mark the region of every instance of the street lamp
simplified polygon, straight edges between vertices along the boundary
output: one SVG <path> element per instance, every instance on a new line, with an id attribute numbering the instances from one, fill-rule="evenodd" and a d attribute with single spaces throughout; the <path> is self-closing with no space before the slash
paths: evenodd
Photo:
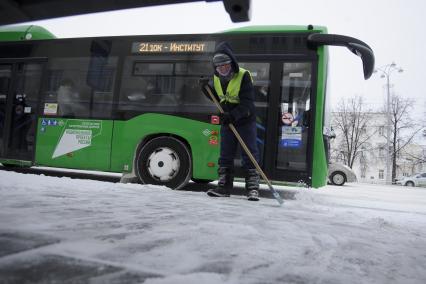
<path id="1" fill-rule="evenodd" d="M 381 73 L 380 78 L 386 78 L 387 82 L 386 87 L 387 85 L 387 91 L 386 114 L 387 118 L 386 135 L 386 184 L 392 184 L 391 178 L 390 167 L 391 162 L 390 159 L 390 136 L 391 128 L 390 97 L 390 75 L 395 71 L 402 73 L 403 69 L 399 67 L 393 62 L 392 63 L 379 67 L 374 70 L 374 73 Z"/>

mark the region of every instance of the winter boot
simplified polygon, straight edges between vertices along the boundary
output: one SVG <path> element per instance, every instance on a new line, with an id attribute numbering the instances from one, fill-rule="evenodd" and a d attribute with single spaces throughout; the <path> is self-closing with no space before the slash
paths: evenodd
<path id="1" fill-rule="evenodd" d="M 233 186 L 233 182 L 234 176 L 233 169 L 228 167 L 220 167 L 218 170 L 219 177 L 218 184 L 217 188 L 211 189 L 207 192 L 208 195 L 214 197 L 229 197 Z"/>
<path id="2" fill-rule="evenodd" d="M 258 201 L 259 199 L 259 181 L 260 179 L 256 169 L 249 169 L 246 171 L 245 182 L 245 186 L 248 200 L 253 201 Z"/>

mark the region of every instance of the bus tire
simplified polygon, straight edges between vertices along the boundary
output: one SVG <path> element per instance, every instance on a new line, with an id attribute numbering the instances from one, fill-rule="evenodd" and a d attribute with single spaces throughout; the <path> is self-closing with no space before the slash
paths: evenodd
<path id="1" fill-rule="evenodd" d="M 190 153 L 187 146 L 179 140 L 173 137 L 160 136 L 153 139 L 144 144 L 138 153 L 136 163 L 136 173 L 141 183 L 146 184 L 161 185 L 166 186 L 172 189 L 180 189 L 186 185 L 191 177 L 192 169 L 192 162 Z"/>
<path id="2" fill-rule="evenodd" d="M 343 186 L 346 181 L 346 176 L 343 172 L 339 171 L 335 171 L 337 172 L 333 172 L 333 174 L 331 176 L 331 180 L 332 184 L 339 186 Z"/>

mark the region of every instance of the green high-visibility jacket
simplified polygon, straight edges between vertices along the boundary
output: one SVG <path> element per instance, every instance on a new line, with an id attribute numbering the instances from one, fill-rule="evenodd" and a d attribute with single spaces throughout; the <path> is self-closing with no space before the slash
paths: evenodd
<path id="1" fill-rule="evenodd" d="M 240 102 L 239 97 L 239 93 L 241 86 L 242 80 L 245 73 L 248 72 L 250 76 L 250 77 L 252 81 L 252 77 L 249 71 L 244 69 L 240 67 L 238 73 L 234 75 L 232 79 L 230 80 L 226 89 L 226 93 L 223 92 L 221 84 L 220 79 L 218 76 L 214 75 L 214 88 L 220 100 L 220 103 L 228 102 L 229 103 L 237 104 Z"/>

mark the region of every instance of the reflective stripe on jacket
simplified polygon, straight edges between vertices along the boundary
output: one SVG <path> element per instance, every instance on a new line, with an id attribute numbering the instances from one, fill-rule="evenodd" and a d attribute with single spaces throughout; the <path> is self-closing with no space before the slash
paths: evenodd
<path id="1" fill-rule="evenodd" d="M 247 71 L 252 79 L 250 72 L 240 67 L 239 66 L 239 71 L 236 75 L 234 74 L 233 78 L 229 81 L 225 95 L 223 92 L 221 84 L 220 79 L 218 76 L 214 75 L 214 88 L 220 100 L 220 103 L 226 102 L 230 103 L 237 104 L 241 101 L 239 99 L 239 94 L 243 77 L 245 73 Z"/>

